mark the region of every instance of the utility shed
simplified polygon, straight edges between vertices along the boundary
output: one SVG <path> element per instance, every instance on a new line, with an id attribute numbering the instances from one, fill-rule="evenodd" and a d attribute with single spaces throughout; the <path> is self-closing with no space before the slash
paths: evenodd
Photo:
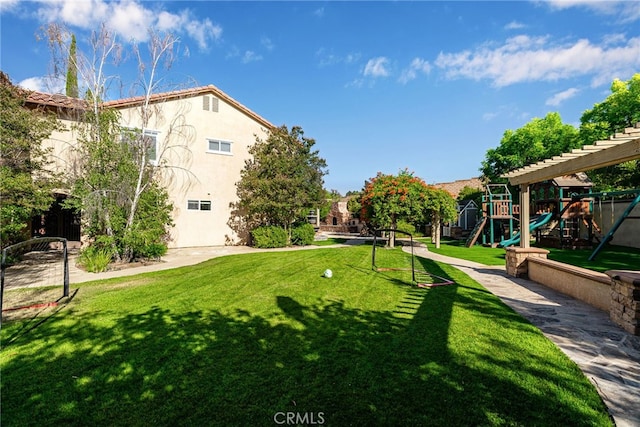
<path id="1" fill-rule="evenodd" d="M 461 228 L 461 230 L 472 230 L 475 226 L 478 220 L 478 207 L 476 203 L 472 200 L 463 200 L 457 202 L 457 212 L 458 210 L 457 226 Z"/>

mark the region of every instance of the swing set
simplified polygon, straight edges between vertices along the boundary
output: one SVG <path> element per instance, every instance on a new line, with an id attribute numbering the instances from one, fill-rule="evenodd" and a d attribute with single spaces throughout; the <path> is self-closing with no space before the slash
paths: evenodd
<path id="1" fill-rule="evenodd" d="M 613 237 L 615 233 L 624 221 L 628 219 L 640 219 L 640 216 L 632 216 L 631 213 L 635 207 L 640 203 L 640 189 L 636 189 L 632 190 L 617 191 L 581 194 L 574 197 L 574 200 L 578 200 L 586 198 L 598 198 L 599 210 L 602 216 L 602 200 L 608 198 L 611 200 L 611 222 L 612 226 L 589 257 L 588 260 L 593 261 L 597 255 L 602 249 Z M 615 215 L 615 197 L 624 195 L 628 195 L 635 196 L 620 216 L 616 220 Z"/>

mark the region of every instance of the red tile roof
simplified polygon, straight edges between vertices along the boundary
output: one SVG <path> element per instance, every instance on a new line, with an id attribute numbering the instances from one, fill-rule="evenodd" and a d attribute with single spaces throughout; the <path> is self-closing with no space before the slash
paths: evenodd
<path id="1" fill-rule="evenodd" d="M 224 101 L 267 128 L 275 128 L 275 126 L 259 115 L 229 96 L 213 85 L 208 85 L 194 88 L 151 94 L 150 101 L 154 103 L 177 99 L 183 99 L 207 94 L 211 94 Z M 67 109 L 83 109 L 88 107 L 87 102 L 81 99 L 69 97 L 61 94 L 50 94 L 34 91 L 29 94 L 27 98 L 28 104 Z M 133 97 L 104 102 L 102 106 L 118 109 L 142 104 L 146 100 L 144 96 Z"/>
<path id="2" fill-rule="evenodd" d="M 214 85 L 208 85 L 199 87 L 173 91 L 169 92 L 152 94 L 149 101 L 153 103 L 162 102 L 175 99 L 183 99 L 207 94 L 211 94 L 231 105 L 259 123 L 268 128 L 274 128 L 275 126 L 265 119 L 245 106 L 229 96 Z M 145 96 L 138 96 L 105 102 L 104 106 L 116 108 L 128 107 L 140 104 L 144 102 Z"/>
<path id="3" fill-rule="evenodd" d="M 51 107 L 74 109 L 83 109 L 87 107 L 87 103 L 81 99 L 69 97 L 61 94 L 51 94 L 34 91 L 28 94 L 27 99 L 27 103 Z"/>

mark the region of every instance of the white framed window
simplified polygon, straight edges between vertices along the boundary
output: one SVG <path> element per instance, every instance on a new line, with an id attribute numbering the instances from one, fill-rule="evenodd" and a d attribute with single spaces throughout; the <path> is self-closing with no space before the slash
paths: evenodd
<path id="1" fill-rule="evenodd" d="M 154 131 L 145 131 L 144 133 L 143 140 L 147 149 L 147 158 L 150 163 L 156 164 L 158 159 L 158 132 Z"/>
<path id="2" fill-rule="evenodd" d="M 141 141 L 146 149 L 146 156 L 148 162 L 155 165 L 158 159 L 158 139 L 159 132 L 152 130 L 145 130 Z M 129 143 L 132 146 L 137 144 L 140 133 L 140 129 L 128 128 L 123 129 L 121 137 L 123 142 Z"/>
<path id="3" fill-rule="evenodd" d="M 228 155 L 232 155 L 232 142 L 228 141 L 221 140 L 215 139 L 207 139 L 207 152 L 212 153 Z"/>
<path id="4" fill-rule="evenodd" d="M 212 202 L 209 200 L 188 200 L 187 203 L 187 208 L 188 210 L 192 210 L 211 211 L 212 209 Z"/>

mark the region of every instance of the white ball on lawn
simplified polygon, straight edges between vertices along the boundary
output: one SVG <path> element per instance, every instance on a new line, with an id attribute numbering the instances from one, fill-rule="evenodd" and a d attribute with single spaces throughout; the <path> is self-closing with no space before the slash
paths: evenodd
<path id="1" fill-rule="evenodd" d="M 330 269 L 326 269 L 324 273 L 324 277 L 329 278 L 333 277 L 332 276 L 332 271 Z"/>

